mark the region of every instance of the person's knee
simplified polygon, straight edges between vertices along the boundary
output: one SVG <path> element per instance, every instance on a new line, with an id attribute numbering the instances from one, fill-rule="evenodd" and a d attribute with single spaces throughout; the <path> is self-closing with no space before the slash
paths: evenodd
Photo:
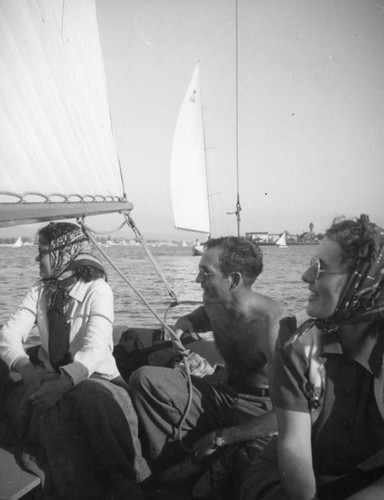
<path id="1" fill-rule="evenodd" d="M 72 401 L 74 411 L 78 414 L 87 413 L 101 409 L 113 406 L 116 399 L 116 394 L 112 392 L 111 388 L 112 384 L 108 381 L 104 380 L 88 379 L 83 381 L 79 384 L 66 395 L 69 401 Z M 114 388 L 114 390 L 121 390 L 127 398 L 129 398 L 128 393 L 123 389 L 119 387 Z"/>
<path id="2" fill-rule="evenodd" d="M 152 380 L 156 380 L 156 371 L 159 371 L 155 367 L 147 366 L 143 366 L 134 371 L 131 375 L 128 382 L 131 394 L 139 393 L 146 389 L 146 388 L 151 385 Z"/>
<path id="3" fill-rule="evenodd" d="M 134 412 L 131 400 L 127 391 L 123 388 L 105 380 L 95 380 L 89 379 L 82 382 L 73 390 L 69 397 L 72 402 L 76 418 L 80 418 L 82 422 L 93 421 L 100 421 L 106 418 L 111 418 L 115 419 L 130 417 Z"/>
<path id="4" fill-rule="evenodd" d="M 97 380 L 88 379 L 83 381 L 75 387 L 72 391 L 73 396 L 82 400 L 87 399 L 91 400 L 98 397 L 99 395 L 108 392 L 104 388 L 102 384 Z"/>

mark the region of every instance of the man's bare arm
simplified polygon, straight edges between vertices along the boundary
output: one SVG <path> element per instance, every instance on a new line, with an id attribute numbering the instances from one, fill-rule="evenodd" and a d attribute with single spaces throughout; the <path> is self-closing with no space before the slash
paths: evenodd
<path id="1" fill-rule="evenodd" d="M 175 324 L 175 329 L 179 329 L 185 331 L 199 332 L 203 332 L 210 331 L 211 329 L 209 318 L 203 305 L 192 312 L 178 319 Z"/>
<path id="2" fill-rule="evenodd" d="M 179 339 L 185 333 L 189 333 L 193 338 L 198 338 L 198 335 L 193 335 L 196 333 L 211 331 L 211 327 L 209 319 L 203 305 L 191 313 L 178 318 L 173 328 L 175 333 Z M 172 340 L 168 332 L 165 330 L 165 340 Z"/>
<path id="3" fill-rule="evenodd" d="M 269 411 L 247 422 L 231 427 L 216 430 L 211 432 L 194 443 L 193 448 L 197 457 L 208 455 L 217 449 L 217 438 L 220 437 L 220 446 L 230 445 L 244 443 L 256 439 L 256 438 L 267 439 L 276 433 L 277 424 L 274 410 Z"/>

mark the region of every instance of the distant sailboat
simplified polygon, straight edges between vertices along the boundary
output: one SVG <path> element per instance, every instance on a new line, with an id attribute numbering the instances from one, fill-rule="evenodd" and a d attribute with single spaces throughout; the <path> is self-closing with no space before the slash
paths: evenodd
<path id="1" fill-rule="evenodd" d="M 287 233 L 285 230 L 280 236 L 278 239 L 275 243 L 276 246 L 280 248 L 286 248 L 288 247 L 287 240 Z"/>
<path id="2" fill-rule="evenodd" d="M 197 64 L 180 110 L 174 134 L 171 161 L 171 190 L 175 227 L 179 229 L 210 234 L 210 220 L 206 166 L 205 143 L 201 93 L 199 64 Z M 201 255 L 204 248 L 197 240 L 192 247 L 192 255 Z"/>
<path id="3" fill-rule="evenodd" d="M 23 242 L 21 237 L 18 237 L 14 244 L 13 245 L 12 244 L 13 248 L 18 248 L 23 247 Z"/>
<path id="4" fill-rule="evenodd" d="M 200 256 L 203 254 L 204 250 L 204 245 L 200 243 L 200 242 L 197 238 L 192 246 L 192 255 L 196 256 Z"/>

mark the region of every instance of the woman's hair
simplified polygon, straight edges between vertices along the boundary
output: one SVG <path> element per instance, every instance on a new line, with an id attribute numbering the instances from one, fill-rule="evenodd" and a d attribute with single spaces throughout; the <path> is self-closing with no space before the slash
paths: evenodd
<path id="1" fill-rule="evenodd" d="M 105 279 L 106 277 L 105 272 L 101 269 L 95 266 L 91 265 L 83 265 L 76 268 L 73 273 L 77 280 L 81 280 L 85 282 L 88 282 L 101 278 Z"/>
<path id="2" fill-rule="evenodd" d="M 208 240 L 204 245 L 206 249 L 218 247 L 216 248 L 223 249 L 219 259 L 220 264 L 220 268 L 223 273 L 227 275 L 234 272 L 240 272 L 246 284 L 251 285 L 261 273 L 263 269 L 263 255 L 261 249 L 256 243 L 249 239 L 244 237 L 237 237 L 229 236 Z"/>
<path id="3" fill-rule="evenodd" d="M 79 229 L 78 225 L 71 223 L 61 222 L 56 223 L 51 223 L 45 226 L 38 231 L 38 236 L 43 238 L 50 244 L 54 240 L 63 235 Z"/>
<path id="4" fill-rule="evenodd" d="M 326 231 L 325 236 L 339 244 L 342 250 L 342 259 L 350 271 L 356 268 L 361 259 L 369 259 L 371 256 L 371 251 L 374 246 L 374 240 L 378 233 L 379 229 L 377 225 L 370 222 L 368 216 L 362 215 L 358 220 L 343 220 L 338 222 L 334 222 L 330 228 Z"/>
<path id="5" fill-rule="evenodd" d="M 56 223 L 51 223 L 45 226 L 38 231 L 38 236 L 44 239 L 49 245 L 58 238 L 69 233 L 80 230 L 80 226 L 76 224 L 64 222 L 58 222 Z M 74 269 L 73 274 L 77 280 L 81 280 L 85 282 L 89 282 L 101 278 L 106 279 L 106 273 L 100 268 L 91 264 L 86 264 L 77 267 Z M 84 240 L 87 240 L 86 236 L 84 234 Z"/>

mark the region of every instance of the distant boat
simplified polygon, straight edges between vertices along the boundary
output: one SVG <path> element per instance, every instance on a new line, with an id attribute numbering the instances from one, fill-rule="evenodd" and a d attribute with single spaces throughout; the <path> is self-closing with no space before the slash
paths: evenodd
<path id="1" fill-rule="evenodd" d="M 275 245 L 279 248 L 287 248 L 288 244 L 287 243 L 287 233 L 285 230 L 280 236 L 278 239 L 275 243 Z"/>
<path id="2" fill-rule="evenodd" d="M 171 191 L 173 210 L 176 228 L 189 231 L 210 234 L 210 220 L 206 164 L 206 154 L 201 93 L 199 64 L 197 64 L 185 96 L 181 106 L 174 134 L 171 159 Z M 192 255 L 201 255 L 204 248 L 197 240 L 192 246 Z"/>
<path id="3" fill-rule="evenodd" d="M 18 237 L 14 244 L 11 246 L 14 248 L 18 248 L 23 247 L 23 242 L 21 237 Z"/>
<path id="4" fill-rule="evenodd" d="M 195 256 L 200 256 L 203 254 L 204 250 L 204 245 L 199 242 L 199 240 L 195 240 L 195 242 L 192 246 L 192 255 Z"/>
<path id="5" fill-rule="evenodd" d="M 192 246 L 191 251 L 192 249 L 192 256 L 202 256 L 205 248 L 203 244 L 199 243 L 194 243 Z"/>

